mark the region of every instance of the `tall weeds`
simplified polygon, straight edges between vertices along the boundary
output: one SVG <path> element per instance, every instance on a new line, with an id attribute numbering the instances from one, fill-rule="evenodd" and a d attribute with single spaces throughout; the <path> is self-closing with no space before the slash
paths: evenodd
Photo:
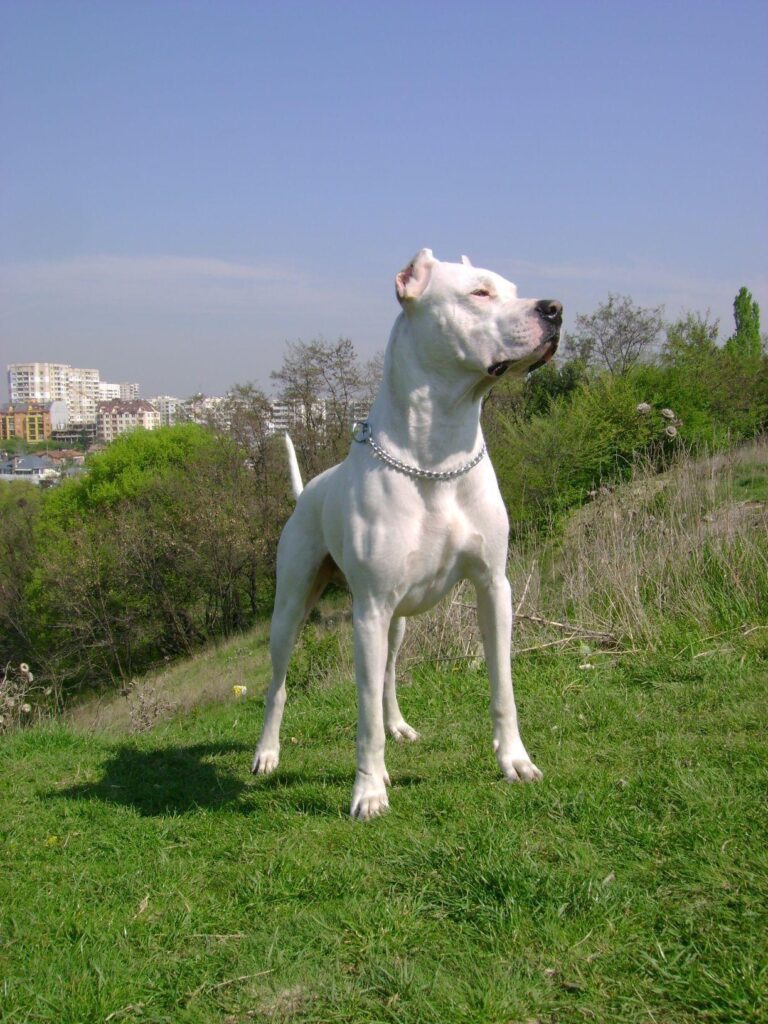
<path id="1" fill-rule="evenodd" d="M 768 444 L 764 440 L 745 449 L 697 461 L 682 453 L 668 472 L 656 476 L 648 465 L 638 465 L 629 484 L 613 492 L 601 491 L 594 502 L 572 518 L 553 555 L 546 593 L 554 612 L 566 615 L 583 626 L 613 634 L 626 646 L 653 648 L 675 633 L 703 634 L 755 625 L 768 610 L 768 505 L 762 498 L 768 473 Z"/>

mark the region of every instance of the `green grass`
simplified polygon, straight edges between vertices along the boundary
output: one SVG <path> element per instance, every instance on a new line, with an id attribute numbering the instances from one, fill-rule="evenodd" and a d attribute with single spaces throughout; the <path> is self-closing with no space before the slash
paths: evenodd
<path id="1" fill-rule="evenodd" d="M 194 708 L 141 735 L 86 735 L 69 727 L 35 728 L 4 739 L 0 750 L 2 867 L 0 871 L 0 1018 L 5 1022 L 248 1022 L 473 1022 L 745 1024 L 767 1019 L 765 680 L 768 670 L 768 631 L 756 630 L 746 637 L 721 638 L 703 655 L 597 658 L 594 670 L 580 670 L 578 656 L 537 654 L 517 659 L 516 682 L 524 739 L 546 778 L 536 787 L 502 783 L 490 750 L 487 681 L 483 673 L 424 673 L 402 689 L 402 710 L 424 737 L 416 746 L 390 746 L 387 759 L 392 782 L 390 815 L 366 824 L 351 823 L 347 811 L 354 768 L 355 701 L 350 680 L 291 694 L 286 714 L 282 765 L 273 777 L 258 780 L 247 772 L 262 716 L 262 699 Z"/>

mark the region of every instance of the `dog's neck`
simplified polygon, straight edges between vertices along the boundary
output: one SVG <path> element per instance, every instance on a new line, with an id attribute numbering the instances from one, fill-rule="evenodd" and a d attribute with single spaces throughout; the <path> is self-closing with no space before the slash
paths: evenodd
<path id="1" fill-rule="evenodd" d="M 483 397 L 490 386 L 484 381 L 475 380 L 448 358 L 437 365 L 416 345 L 407 316 L 401 314 L 393 328 L 385 357 L 383 381 L 369 415 L 369 422 L 375 439 L 392 454 L 404 461 L 424 469 L 443 471 L 467 461 L 479 450 L 483 442 L 480 418 Z"/>

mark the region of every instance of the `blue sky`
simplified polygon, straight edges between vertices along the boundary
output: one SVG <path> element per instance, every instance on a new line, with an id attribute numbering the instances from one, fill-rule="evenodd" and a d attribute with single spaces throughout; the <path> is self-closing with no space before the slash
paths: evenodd
<path id="1" fill-rule="evenodd" d="M 521 295 L 561 298 L 568 323 L 615 291 L 646 305 L 664 303 L 670 317 L 685 309 L 710 310 L 730 333 L 732 298 L 743 283 L 761 303 L 768 327 L 768 4 L 761 2 L 451 2 L 199 2 L 195 0 L 1 0 L 0 5 L 0 363 L 37 359 L 100 367 L 105 380 L 139 380 L 143 394 L 222 393 L 232 382 L 268 381 L 288 340 L 350 336 L 364 356 L 384 347 L 396 310 L 392 277 L 420 246 L 429 246 L 442 259 L 470 258 L 515 280 Z"/>

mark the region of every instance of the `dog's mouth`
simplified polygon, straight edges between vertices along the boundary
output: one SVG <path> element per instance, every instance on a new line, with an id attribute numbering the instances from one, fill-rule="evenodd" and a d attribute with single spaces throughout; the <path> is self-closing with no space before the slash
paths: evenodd
<path id="1" fill-rule="evenodd" d="M 502 376 L 507 371 L 513 360 L 507 360 L 495 363 L 488 367 L 487 370 L 488 375 L 498 378 Z"/>
<path id="2" fill-rule="evenodd" d="M 558 347 L 559 341 L 559 331 L 547 341 L 548 346 L 543 356 L 526 369 L 526 373 L 530 373 L 544 365 L 552 359 Z M 515 360 L 505 360 L 490 365 L 486 371 L 489 376 L 496 378 L 502 377 L 513 363 Z"/>

